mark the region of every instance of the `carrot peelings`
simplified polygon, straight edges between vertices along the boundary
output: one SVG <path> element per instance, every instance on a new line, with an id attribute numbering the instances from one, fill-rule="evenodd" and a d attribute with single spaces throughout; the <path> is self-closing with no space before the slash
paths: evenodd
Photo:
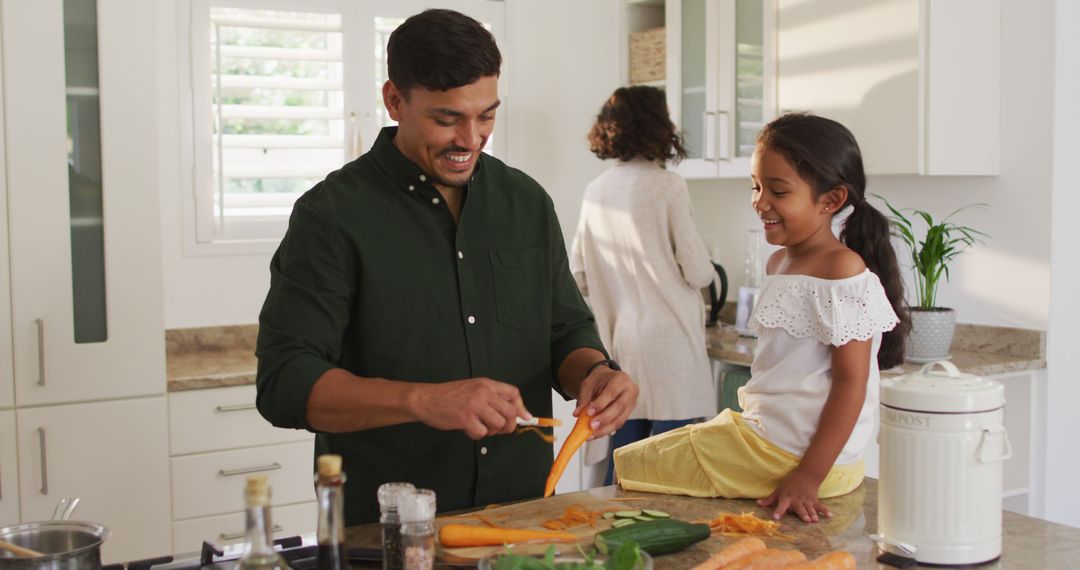
<path id="1" fill-rule="evenodd" d="M 559 452 L 553 464 L 547 480 L 544 497 L 548 497 L 553 495 L 557 484 L 569 462 L 571 458 L 593 433 L 590 423 L 593 417 L 583 410 Z"/>

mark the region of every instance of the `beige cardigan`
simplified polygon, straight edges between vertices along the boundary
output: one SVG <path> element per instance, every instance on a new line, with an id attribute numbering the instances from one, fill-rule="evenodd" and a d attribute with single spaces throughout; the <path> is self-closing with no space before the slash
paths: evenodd
<path id="1" fill-rule="evenodd" d="M 578 287 L 589 299 L 603 343 L 641 389 L 632 419 L 675 420 L 715 416 L 718 400 L 713 386 L 704 333 L 704 305 L 700 290 L 711 282 L 715 274 L 706 249 L 694 223 L 686 182 L 679 176 L 650 161 L 638 160 L 618 163 L 588 184 L 569 262 Z"/>

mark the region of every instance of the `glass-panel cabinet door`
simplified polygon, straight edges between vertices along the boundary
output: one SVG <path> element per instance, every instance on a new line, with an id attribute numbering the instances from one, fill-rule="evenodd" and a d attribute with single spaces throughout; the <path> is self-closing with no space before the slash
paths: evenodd
<path id="1" fill-rule="evenodd" d="M 707 82 L 708 77 L 706 44 L 708 27 L 706 20 L 707 0 L 683 0 L 681 19 L 681 83 L 678 87 L 678 92 L 681 99 L 681 112 L 680 123 L 689 160 L 701 160 L 706 158 L 706 132 L 713 107 L 708 103 Z"/>
<path id="2" fill-rule="evenodd" d="M 2 0 L 2 25 L 7 184 L 9 218 L 12 315 L 16 404 L 31 405 L 160 393 L 164 391 L 164 359 L 159 208 L 157 170 L 156 5 L 138 0 Z"/>
<path id="3" fill-rule="evenodd" d="M 763 126 L 768 106 L 771 106 L 771 98 L 767 97 L 765 55 L 766 51 L 765 36 L 765 18 L 764 3 L 760 0 L 736 0 L 734 5 L 735 37 L 735 61 L 733 83 L 735 87 L 734 113 L 732 125 L 733 145 L 731 155 L 736 158 L 749 158 L 753 151 L 757 136 Z"/>

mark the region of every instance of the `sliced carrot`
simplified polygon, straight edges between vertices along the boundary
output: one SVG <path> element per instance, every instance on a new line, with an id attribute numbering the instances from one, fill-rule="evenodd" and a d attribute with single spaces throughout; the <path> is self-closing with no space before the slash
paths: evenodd
<path id="1" fill-rule="evenodd" d="M 725 565 L 754 552 L 766 550 L 766 545 L 761 539 L 754 537 L 748 537 L 729 544 L 711 557 L 694 568 L 694 570 L 718 570 Z"/>
<path id="2" fill-rule="evenodd" d="M 712 531 L 728 536 L 739 536 L 752 535 L 790 539 L 793 538 L 779 532 L 779 524 L 775 521 L 762 519 L 749 512 L 745 512 L 738 515 L 727 513 L 721 513 L 714 519 L 708 522 Z"/>
<path id="3" fill-rule="evenodd" d="M 782 568 L 788 568 L 789 565 L 801 563 L 806 561 L 806 557 L 801 551 L 795 550 L 778 550 L 759 559 L 746 566 L 744 570 L 774 570 Z"/>
<path id="4" fill-rule="evenodd" d="M 547 480 L 544 497 L 553 496 L 556 486 L 571 458 L 593 433 L 590 423 L 593 417 L 582 411 L 575 424 L 559 452 L 553 464 Z"/>
<path id="5" fill-rule="evenodd" d="M 537 427 L 534 426 L 518 427 L 515 432 L 517 436 L 526 433 L 535 433 L 539 438 L 548 443 L 553 443 L 555 439 L 554 435 L 545 433 Z"/>
<path id="6" fill-rule="evenodd" d="M 457 547 L 496 546 L 530 541 L 547 542 L 574 542 L 579 537 L 570 533 L 496 527 L 482 527 L 473 525 L 457 524 L 451 524 L 443 525 L 439 531 L 439 541 L 445 547 L 452 548 Z"/>
<path id="7" fill-rule="evenodd" d="M 857 565 L 854 556 L 848 552 L 844 551 L 832 551 L 822 556 L 811 561 L 785 567 L 796 570 L 855 570 Z"/>

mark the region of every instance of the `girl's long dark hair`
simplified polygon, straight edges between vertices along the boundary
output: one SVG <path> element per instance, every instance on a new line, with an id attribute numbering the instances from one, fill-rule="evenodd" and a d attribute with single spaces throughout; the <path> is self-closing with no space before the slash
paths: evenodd
<path id="1" fill-rule="evenodd" d="M 839 186 L 847 187 L 848 197 L 837 213 L 851 207 L 852 211 L 844 223 L 839 238 L 845 245 L 860 255 L 869 269 L 877 275 L 900 322 L 894 329 L 883 334 L 878 360 L 880 369 L 890 368 L 903 362 L 907 332 L 910 328 L 910 318 L 904 298 L 903 284 L 896 256 L 890 240 L 890 226 L 886 217 L 865 199 L 866 178 L 860 149 L 852 133 L 838 122 L 811 114 L 794 113 L 781 116 L 765 126 L 757 143 L 784 156 L 804 180 L 810 183 L 817 197 Z"/>

